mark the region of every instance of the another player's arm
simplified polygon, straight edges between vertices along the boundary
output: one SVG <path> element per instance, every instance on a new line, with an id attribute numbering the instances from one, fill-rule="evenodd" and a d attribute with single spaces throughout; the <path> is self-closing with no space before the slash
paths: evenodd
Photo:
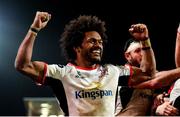
<path id="1" fill-rule="evenodd" d="M 176 67 L 180 67 L 180 23 L 179 26 L 177 30 L 176 40 L 175 53 L 175 59 Z"/>
<path id="2" fill-rule="evenodd" d="M 148 81 L 140 83 L 140 84 L 133 86 L 135 88 L 155 88 L 153 89 L 158 88 L 160 88 L 171 85 L 173 82 L 179 78 L 180 78 L 180 68 L 177 68 L 175 69 L 164 71 L 159 72 L 155 74 L 154 78 Z"/>
<path id="3" fill-rule="evenodd" d="M 132 66 L 132 71 L 131 69 L 132 72 L 130 78 L 128 80 L 128 86 L 133 87 L 137 85 L 142 83 L 151 79 L 151 76 L 148 76 L 148 74 L 142 71 L 143 70 L 137 67 Z"/>
<path id="4" fill-rule="evenodd" d="M 136 41 L 140 41 L 140 42 L 142 49 L 141 54 L 142 52 L 142 60 L 140 66 L 140 67 L 142 70 L 142 71 L 147 73 L 151 76 L 153 76 L 155 74 L 156 70 L 156 63 L 154 54 L 153 49 L 152 49 L 150 40 L 149 35 L 148 29 L 146 25 L 144 24 L 138 23 L 140 24 L 137 24 L 131 25 L 131 28 L 129 30 L 130 33 Z"/>

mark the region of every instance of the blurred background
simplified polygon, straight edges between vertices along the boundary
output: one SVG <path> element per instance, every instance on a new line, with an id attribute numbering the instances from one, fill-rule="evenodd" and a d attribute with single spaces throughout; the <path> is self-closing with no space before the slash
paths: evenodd
<path id="1" fill-rule="evenodd" d="M 66 63 L 58 43 L 61 34 L 65 25 L 68 21 L 81 15 L 95 15 L 97 16 L 106 22 L 107 30 L 109 41 L 105 49 L 104 56 L 104 61 L 116 64 L 124 64 L 125 62 L 123 54 L 123 49 L 125 41 L 130 37 L 128 31 L 131 24 L 138 23 L 145 23 L 149 29 L 149 33 L 156 58 L 157 66 L 157 70 L 165 70 L 175 68 L 174 57 L 175 43 L 176 33 L 180 20 L 179 10 L 175 3 L 165 3 L 165 2 L 158 4 L 156 2 L 140 1 L 136 2 L 126 1 L 98 0 L 89 0 L 91 1 L 83 0 L 0 0 L 0 77 L 0 116 L 23 116 L 27 115 L 27 110 L 25 100 L 35 98 L 38 100 L 40 98 L 50 99 L 54 97 L 52 90 L 48 87 L 42 86 L 38 86 L 28 78 L 17 72 L 14 68 L 14 62 L 18 48 L 25 36 L 34 18 L 36 11 L 48 11 L 52 16 L 52 18 L 45 29 L 39 32 L 34 48 L 33 56 L 33 60 L 39 60 L 50 64 L 53 63 L 65 64 Z"/>

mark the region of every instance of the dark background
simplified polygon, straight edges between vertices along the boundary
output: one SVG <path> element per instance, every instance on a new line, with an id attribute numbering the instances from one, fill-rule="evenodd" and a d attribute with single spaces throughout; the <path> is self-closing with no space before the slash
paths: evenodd
<path id="1" fill-rule="evenodd" d="M 61 53 L 58 43 L 58 41 L 65 25 L 71 19 L 83 14 L 90 15 L 95 15 L 106 21 L 107 31 L 109 42 L 105 50 L 104 56 L 106 62 L 110 62 L 114 64 L 124 64 L 125 62 L 123 55 L 123 46 L 125 42 L 129 37 L 128 29 L 132 23 L 145 23 L 149 29 L 149 33 L 156 58 L 158 70 L 163 70 L 175 68 L 174 61 L 174 56 L 176 31 L 180 21 L 180 13 L 177 4 L 161 2 L 158 4 L 155 2 L 142 1 L 134 2 L 130 1 L 106 0 L 0 0 L 0 116 L 4 115 L 13 116 L 11 115 L 21 116 L 25 115 L 25 110 L 23 101 L 23 97 L 53 97 L 53 94 L 50 88 L 44 86 L 40 87 L 36 85 L 33 81 L 17 72 L 14 68 L 14 61 L 19 46 L 26 34 L 34 18 L 36 11 L 47 11 L 52 14 L 52 18 L 47 27 L 39 33 L 35 45 L 33 55 L 33 60 L 37 60 L 44 61 L 48 63 L 56 63 L 65 64 L 65 60 Z"/>

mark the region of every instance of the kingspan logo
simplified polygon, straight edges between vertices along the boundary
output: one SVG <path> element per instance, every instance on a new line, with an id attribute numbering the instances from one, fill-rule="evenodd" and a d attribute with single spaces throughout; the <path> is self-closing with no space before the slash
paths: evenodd
<path id="1" fill-rule="evenodd" d="M 81 98 L 91 98 L 93 100 L 97 98 L 101 98 L 105 96 L 112 96 L 113 95 L 111 90 L 102 90 L 90 91 L 86 91 L 83 90 L 79 91 L 75 91 L 75 95 L 76 99 Z"/>

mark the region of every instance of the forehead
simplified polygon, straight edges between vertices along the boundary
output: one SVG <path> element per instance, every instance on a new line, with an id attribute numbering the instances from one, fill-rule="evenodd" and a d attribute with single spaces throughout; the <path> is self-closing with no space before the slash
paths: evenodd
<path id="1" fill-rule="evenodd" d="M 132 42 L 127 49 L 126 52 L 129 52 L 134 51 L 141 48 L 141 46 L 139 42 Z"/>
<path id="2" fill-rule="evenodd" d="M 92 38 L 98 40 L 102 40 L 100 34 L 98 32 L 94 31 L 87 31 L 89 32 L 85 32 L 85 37 L 84 38 L 85 40 L 92 39 Z"/>

